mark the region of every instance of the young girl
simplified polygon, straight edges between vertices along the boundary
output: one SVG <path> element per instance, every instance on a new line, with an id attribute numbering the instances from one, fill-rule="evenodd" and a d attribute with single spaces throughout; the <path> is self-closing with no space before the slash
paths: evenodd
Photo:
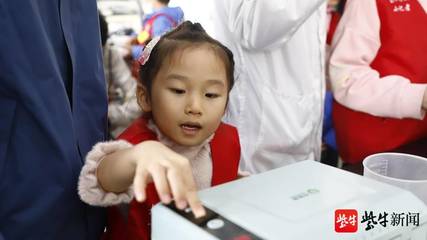
<path id="1" fill-rule="evenodd" d="M 137 91 L 138 101 L 145 115 L 136 121 L 120 136 L 118 141 L 98 143 L 88 155 L 79 180 L 79 193 L 83 201 L 93 205 L 110 206 L 129 202 L 128 208 L 114 207 L 109 208 L 109 217 L 107 230 L 107 239 L 150 239 L 150 208 L 160 200 L 167 204 L 174 200 L 177 207 L 182 210 L 189 205 L 196 216 L 204 215 L 204 210 L 196 195 L 197 190 L 224 183 L 236 179 L 240 154 L 240 147 L 236 129 L 221 122 L 226 106 L 229 92 L 233 85 L 234 63 L 232 53 L 222 44 L 208 36 L 200 24 L 187 22 L 160 38 L 155 38 L 148 44 L 141 57 L 140 79 Z"/>

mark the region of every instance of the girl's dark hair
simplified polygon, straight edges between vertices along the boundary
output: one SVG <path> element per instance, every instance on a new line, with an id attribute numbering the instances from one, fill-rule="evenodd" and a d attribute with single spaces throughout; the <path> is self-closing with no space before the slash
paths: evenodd
<path id="1" fill-rule="evenodd" d="M 171 58 L 178 50 L 182 50 L 203 45 L 207 45 L 212 48 L 212 49 L 223 62 L 225 66 L 227 79 L 229 87 L 228 90 L 230 91 L 234 83 L 234 61 L 232 52 L 226 47 L 218 41 L 210 37 L 199 23 L 193 23 L 189 21 L 185 21 L 177 27 L 177 28 L 161 37 L 160 41 L 153 48 L 148 61 L 140 67 L 139 76 L 142 84 L 147 90 L 150 97 L 150 94 L 153 81 L 164 63 L 171 62 Z"/>

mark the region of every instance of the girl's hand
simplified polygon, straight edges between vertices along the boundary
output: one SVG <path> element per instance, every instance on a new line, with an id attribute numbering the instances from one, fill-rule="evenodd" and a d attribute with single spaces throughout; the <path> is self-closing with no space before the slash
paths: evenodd
<path id="1" fill-rule="evenodd" d="M 148 183 L 154 181 L 157 192 L 162 202 L 168 205 L 174 198 L 177 209 L 182 209 L 186 208 L 188 204 L 196 217 L 205 216 L 205 211 L 197 195 L 197 189 L 194 181 L 191 167 L 188 159 L 178 154 L 159 142 L 155 141 L 146 141 L 135 146 L 132 151 L 135 167 L 135 172 L 133 181 L 136 200 L 140 202 L 144 201 L 146 197 L 145 190 Z"/>

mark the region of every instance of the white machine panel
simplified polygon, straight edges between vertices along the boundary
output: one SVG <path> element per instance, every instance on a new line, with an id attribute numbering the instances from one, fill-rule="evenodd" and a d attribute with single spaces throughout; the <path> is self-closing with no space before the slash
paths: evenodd
<path id="1" fill-rule="evenodd" d="M 242 240 L 263 239 L 280 240 L 289 239 L 294 240 L 319 239 L 360 240 L 364 239 L 381 240 L 427 240 L 427 206 L 410 192 L 357 175 L 313 161 L 305 161 L 235 181 L 202 191 L 198 193 L 204 205 L 211 210 L 210 216 L 197 220 L 193 218 L 191 213 L 186 213 L 161 204 L 155 206 L 152 211 L 152 240 L 189 239 L 207 239 Z M 358 211 L 357 231 L 344 233 L 336 232 L 335 227 L 336 220 L 335 211 L 341 209 L 349 209 Z M 371 222 L 372 229 L 366 230 L 369 221 L 364 217 L 372 211 L 377 223 Z M 379 214 L 387 214 L 386 224 L 381 225 L 379 221 Z M 395 214 L 400 214 L 408 219 L 401 219 L 402 223 L 396 224 Z M 414 213 L 418 217 L 415 223 Z"/>

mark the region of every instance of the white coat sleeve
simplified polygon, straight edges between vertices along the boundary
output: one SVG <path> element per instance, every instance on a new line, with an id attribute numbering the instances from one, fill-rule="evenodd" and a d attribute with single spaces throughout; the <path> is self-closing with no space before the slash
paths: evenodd
<path id="1" fill-rule="evenodd" d="M 223 11 L 224 17 L 230 32 L 233 33 L 235 39 L 241 43 L 245 48 L 252 49 L 265 49 L 272 48 L 289 40 L 298 29 L 322 4 L 326 2 L 325 0 L 233 0 L 215 0 L 216 7 L 215 11 Z"/>

